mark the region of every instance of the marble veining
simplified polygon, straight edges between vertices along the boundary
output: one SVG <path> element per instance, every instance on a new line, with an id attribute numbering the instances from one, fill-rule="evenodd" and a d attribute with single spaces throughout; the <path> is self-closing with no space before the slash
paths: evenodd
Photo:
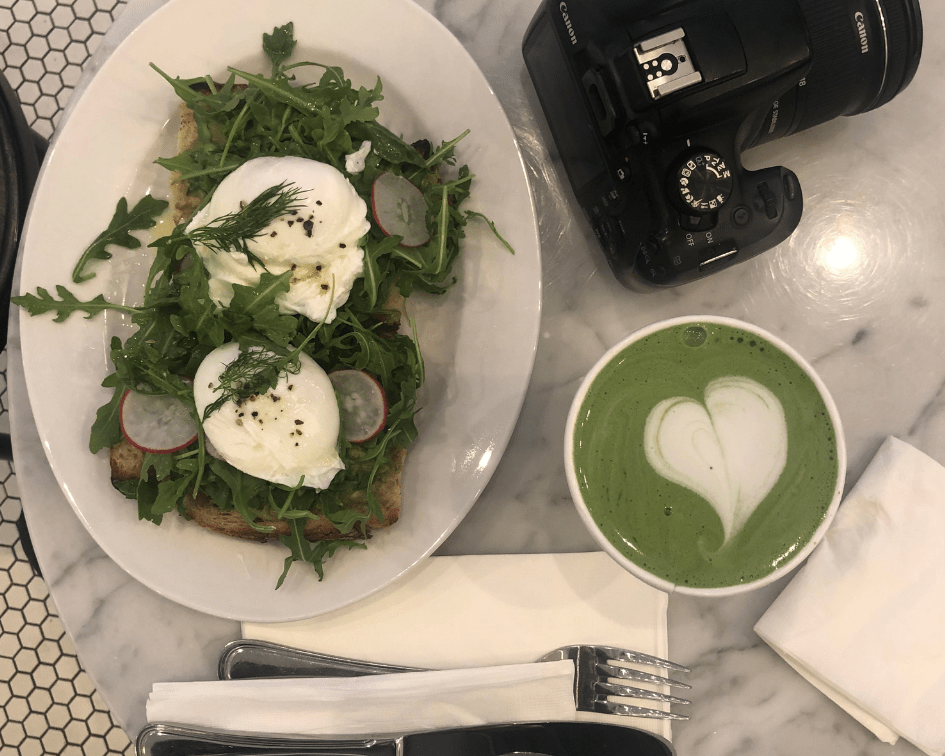
<path id="1" fill-rule="evenodd" d="M 782 164 L 796 170 L 806 198 L 804 218 L 794 235 L 774 250 L 712 278 L 674 290 L 643 294 L 628 292 L 613 279 L 561 176 L 520 55 L 521 37 L 538 4 L 533 0 L 423 0 L 420 4 L 442 21 L 481 66 L 519 135 L 540 218 L 543 249 L 543 317 L 532 381 L 512 440 L 490 484 L 467 518 L 439 550 L 444 554 L 594 550 L 594 544 L 571 505 L 561 459 L 566 412 L 583 375 L 609 347 L 634 330 L 661 318 L 704 313 L 743 318 L 784 338 L 816 367 L 836 400 L 848 440 L 848 482 L 854 483 L 886 435 L 896 435 L 945 463 L 945 329 L 945 258 L 941 249 L 945 224 L 934 182 L 941 171 L 940 122 L 945 112 L 945 94 L 938 80 L 945 44 L 927 32 L 923 60 L 913 84 L 880 110 L 835 121 L 755 150 L 746 157 L 748 167 Z M 51 594 L 84 664 L 115 715 L 132 737 L 144 723 L 144 702 L 153 681 L 212 679 L 221 645 L 239 634 L 238 623 L 206 616 L 167 601 L 130 578 L 98 549 L 59 491 L 32 423 L 17 355 L 18 335 L 14 318 L 9 372 L 17 468 L 24 508 Z M 674 741 L 680 756 L 831 754 L 838 756 L 914 756 L 920 752 L 909 744 L 885 745 L 799 677 L 753 633 L 752 627 L 786 582 L 782 581 L 747 595 L 719 600 L 670 597 L 670 655 L 693 668 L 693 718 L 674 727 Z M 133 0 L 90 65 L 92 71 L 126 30 L 160 2 Z M 926 30 L 940 27 L 945 9 L 929 2 L 923 8 Z"/>

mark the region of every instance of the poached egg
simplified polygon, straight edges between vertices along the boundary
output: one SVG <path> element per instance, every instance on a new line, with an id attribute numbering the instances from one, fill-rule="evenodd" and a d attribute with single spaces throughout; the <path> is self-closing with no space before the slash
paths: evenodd
<path id="1" fill-rule="evenodd" d="M 247 241 L 247 247 L 273 275 L 292 270 L 290 289 L 277 300 L 281 312 L 301 314 L 316 322 L 333 320 L 338 307 L 347 300 L 354 282 L 363 272 L 364 253 L 358 242 L 370 231 L 366 204 L 343 173 L 328 164 L 299 157 L 262 157 L 249 160 L 231 173 L 219 184 L 208 202 L 194 217 L 186 230 L 214 224 L 217 219 L 236 212 L 269 188 L 285 183 L 301 190 L 296 199 L 299 209 L 273 220 L 258 237 Z M 260 266 L 253 266 L 246 255 L 239 251 L 216 252 L 197 242 L 195 247 L 209 274 L 210 295 L 219 306 L 227 307 L 233 298 L 233 284 L 256 286 L 261 276 Z"/>
<path id="2" fill-rule="evenodd" d="M 283 374 L 273 389 L 240 402 L 229 400 L 202 421 L 205 435 L 223 460 L 245 473 L 279 484 L 295 487 L 304 474 L 304 486 L 325 489 L 344 464 L 336 450 L 341 424 L 339 408 L 332 384 L 325 371 L 305 353 L 299 355 L 301 370 L 296 374 Z M 219 398 L 220 377 L 225 368 L 240 356 L 238 343 L 228 343 L 212 351 L 199 366 L 194 379 L 194 396 L 198 412 L 202 418 L 206 408 Z"/>

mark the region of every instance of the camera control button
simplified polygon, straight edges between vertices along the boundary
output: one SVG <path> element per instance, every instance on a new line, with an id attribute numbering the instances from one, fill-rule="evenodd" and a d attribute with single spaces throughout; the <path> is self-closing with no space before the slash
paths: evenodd
<path id="1" fill-rule="evenodd" d="M 732 193 L 734 185 L 734 179 L 722 156 L 712 151 L 703 150 L 691 154 L 688 158 L 684 158 L 675 175 L 676 191 L 684 206 L 698 214 L 715 212 L 728 200 Z"/>
<path id="2" fill-rule="evenodd" d="M 793 201 L 796 196 L 798 188 L 795 176 L 789 172 L 786 172 L 783 178 L 783 184 L 786 195 L 789 201 Z"/>
<path id="3" fill-rule="evenodd" d="M 742 205 L 735 208 L 732 212 L 732 219 L 735 225 L 740 226 L 745 226 L 751 221 L 751 211 L 746 206 Z"/>
<path id="4" fill-rule="evenodd" d="M 617 187 L 613 186 L 606 191 L 602 193 L 598 199 L 598 204 L 604 212 L 615 215 L 620 213 L 624 205 L 624 196 Z"/>
<path id="5" fill-rule="evenodd" d="M 663 265 L 656 265 L 647 269 L 647 272 L 649 280 L 655 283 L 659 282 L 666 278 L 667 270 Z"/>
<path id="6" fill-rule="evenodd" d="M 777 199 L 773 191 L 768 187 L 767 183 L 763 182 L 756 187 L 762 200 L 767 218 L 772 220 L 776 219 L 778 214 Z"/>
<path id="7" fill-rule="evenodd" d="M 593 229 L 598 238 L 599 242 L 604 249 L 611 253 L 615 251 L 618 240 L 623 236 L 623 230 L 612 222 L 612 220 L 606 217 L 597 217 L 593 224 Z"/>
<path id="8" fill-rule="evenodd" d="M 660 263 L 661 253 L 662 249 L 660 243 L 652 238 L 643 242 L 639 247 L 636 259 L 636 267 L 640 274 L 650 281 L 656 283 L 661 281 L 666 277 L 668 272 L 665 266 Z"/>

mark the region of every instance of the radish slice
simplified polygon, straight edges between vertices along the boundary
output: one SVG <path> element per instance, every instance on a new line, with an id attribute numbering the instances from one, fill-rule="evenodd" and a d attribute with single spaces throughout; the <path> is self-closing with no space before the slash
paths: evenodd
<path id="1" fill-rule="evenodd" d="M 166 395 L 152 395 L 126 390 L 121 400 L 119 417 L 122 431 L 129 442 L 142 451 L 160 454 L 174 452 L 187 447 L 197 439 L 197 428 L 194 420 L 183 403 L 175 397 Z"/>
<path id="2" fill-rule="evenodd" d="M 427 243 L 430 238 L 426 225 L 426 202 L 422 192 L 406 178 L 389 172 L 379 174 L 372 187 L 372 208 L 375 220 L 383 232 L 389 236 L 402 236 L 401 245 L 407 247 L 417 247 Z"/>
<path id="3" fill-rule="evenodd" d="M 386 422 L 387 406 L 385 393 L 381 385 L 374 377 L 363 371 L 352 369 L 342 369 L 330 373 L 329 377 L 339 397 L 342 421 L 346 439 L 353 443 L 362 443 L 375 437 L 384 427 Z"/>

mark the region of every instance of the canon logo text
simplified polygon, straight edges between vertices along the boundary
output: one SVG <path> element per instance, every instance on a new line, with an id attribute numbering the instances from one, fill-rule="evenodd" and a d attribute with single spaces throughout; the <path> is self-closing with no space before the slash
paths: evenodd
<path id="1" fill-rule="evenodd" d="M 567 5 L 564 1 L 559 4 L 559 8 L 573 46 L 577 44 L 577 38 L 569 17 L 567 10 Z"/>

